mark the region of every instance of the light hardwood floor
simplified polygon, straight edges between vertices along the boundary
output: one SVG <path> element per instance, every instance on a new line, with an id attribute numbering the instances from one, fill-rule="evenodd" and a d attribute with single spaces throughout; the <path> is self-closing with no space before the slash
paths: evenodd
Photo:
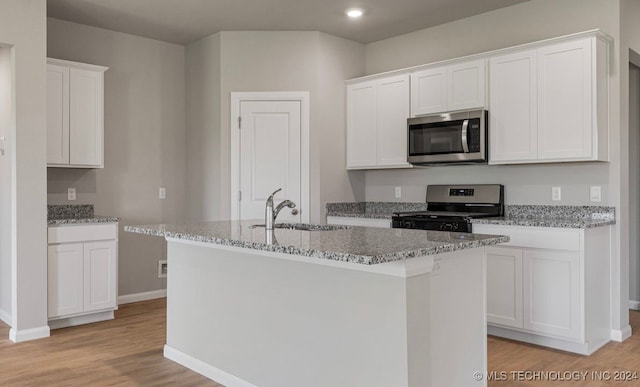
<path id="1" fill-rule="evenodd" d="M 166 298 L 119 306 L 115 320 L 69 328 L 53 330 L 50 338 L 15 344 L 8 339 L 8 327 L 0 321 L 0 386 L 186 386 L 222 386 L 165 358 L 161 354 L 165 342 Z"/>
<path id="2" fill-rule="evenodd" d="M 162 350 L 165 340 L 166 299 L 159 299 L 120 306 L 115 320 L 53 331 L 51 338 L 16 344 L 8 340 L 8 327 L 0 322 L 0 386 L 222 386 L 162 357 Z M 633 311 L 629 314 L 634 335 L 623 343 L 610 343 L 591 356 L 587 357 L 492 337 L 488 338 L 489 371 L 505 371 L 509 380 L 488 382 L 490 387 L 501 386 L 517 387 L 570 386 L 640 386 L 640 381 L 606 383 L 592 379 L 591 371 L 610 372 L 612 379 L 616 371 L 626 371 L 637 372 L 640 378 L 640 312 Z M 562 376 L 563 371 L 587 372 L 587 378 L 574 381 L 538 381 L 514 380 L 512 371 L 553 371 Z M 528 374 L 524 374 L 519 378 L 526 378 Z"/>
<path id="3" fill-rule="evenodd" d="M 590 356 L 583 356 L 532 345 L 526 344 L 490 336 L 488 340 L 488 365 L 489 371 L 506 371 L 507 380 L 489 382 L 490 387 L 502 386 L 515 387 L 573 386 L 580 387 L 620 386 L 625 387 L 640 386 L 640 311 L 630 311 L 630 323 L 632 327 L 632 336 L 622 343 L 611 342 Z M 534 377 L 545 377 L 537 371 L 552 371 L 548 374 L 551 379 L 564 378 L 564 380 L 529 380 Z M 628 371 L 632 377 L 634 372 L 638 379 L 625 381 L 621 380 L 615 381 L 615 376 L 626 376 Z M 576 373 L 568 375 L 567 371 Z M 612 378 L 607 382 L 606 377 Z"/>

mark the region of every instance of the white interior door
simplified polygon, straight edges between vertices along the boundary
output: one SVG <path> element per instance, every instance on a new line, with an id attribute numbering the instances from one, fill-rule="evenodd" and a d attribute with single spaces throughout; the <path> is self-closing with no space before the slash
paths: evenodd
<path id="1" fill-rule="evenodd" d="M 292 209 L 284 208 L 278 216 L 278 221 L 300 222 L 301 212 L 307 210 L 301 207 L 301 102 L 269 100 L 253 101 L 240 101 L 240 152 L 239 156 L 240 168 L 240 219 L 259 219 L 264 221 L 265 203 L 270 194 L 277 189 L 283 188 L 275 197 L 275 205 L 286 199 L 293 201 L 299 210 L 297 215 L 292 214 Z"/>

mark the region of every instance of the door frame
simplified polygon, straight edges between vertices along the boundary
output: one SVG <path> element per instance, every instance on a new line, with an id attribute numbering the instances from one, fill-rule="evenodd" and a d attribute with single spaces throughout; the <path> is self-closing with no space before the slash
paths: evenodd
<path id="1" fill-rule="evenodd" d="M 231 220 L 240 220 L 239 194 L 240 188 L 240 136 L 239 129 L 240 106 L 241 102 L 270 101 L 293 101 L 300 102 L 301 114 L 300 152 L 301 158 L 300 194 L 301 198 L 298 206 L 301 212 L 301 222 L 309 223 L 310 209 L 309 211 L 310 180 L 310 93 L 306 91 L 289 91 L 287 92 L 231 92 L 231 111 L 230 120 L 231 142 L 231 190 L 230 194 L 231 206 Z"/>

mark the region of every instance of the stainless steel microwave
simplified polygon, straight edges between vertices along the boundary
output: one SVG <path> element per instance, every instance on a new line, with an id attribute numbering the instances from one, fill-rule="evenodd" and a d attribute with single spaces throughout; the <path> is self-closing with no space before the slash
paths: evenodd
<path id="1" fill-rule="evenodd" d="M 408 119 L 408 163 L 421 165 L 428 164 L 453 163 L 484 163 L 488 162 L 487 135 L 487 110 L 475 110 L 469 111 L 450 113 L 412 118 Z"/>

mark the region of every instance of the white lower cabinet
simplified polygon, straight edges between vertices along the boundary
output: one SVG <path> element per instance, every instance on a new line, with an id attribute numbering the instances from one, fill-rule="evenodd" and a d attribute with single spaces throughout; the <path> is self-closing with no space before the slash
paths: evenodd
<path id="1" fill-rule="evenodd" d="M 487 259 L 487 321 L 490 323 L 495 323 L 507 326 L 518 327 L 523 327 L 522 286 L 522 249 L 489 247 L 486 249 Z"/>
<path id="2" fill-rule="evenodd" d="M 48 265 L 48 315 L 50 328 L 57 328 L 104 320 L 113 318 L 113 312 L 117 307 L 117 223 L 105 224 L 49 226 Z"/>
<path id="3" fill-rule="evenodd" d="M 387 228 L 391 228 L 391 219 L 362 218 L 354 217 L 327 216 L 327 224 L 341 225 L 360 226 L 364 227 Z"/>
<path id="4" fill-rule="evenodd" d="M 610 309 L 610 226 L 585 229 L 572 229 L 474 224 L 473 233 L 508 235 L 511 241 L 501 246 L 486 248 L 487 266 L 487 317 L 489 334 L 588 355 L 611 340 Z"/>

